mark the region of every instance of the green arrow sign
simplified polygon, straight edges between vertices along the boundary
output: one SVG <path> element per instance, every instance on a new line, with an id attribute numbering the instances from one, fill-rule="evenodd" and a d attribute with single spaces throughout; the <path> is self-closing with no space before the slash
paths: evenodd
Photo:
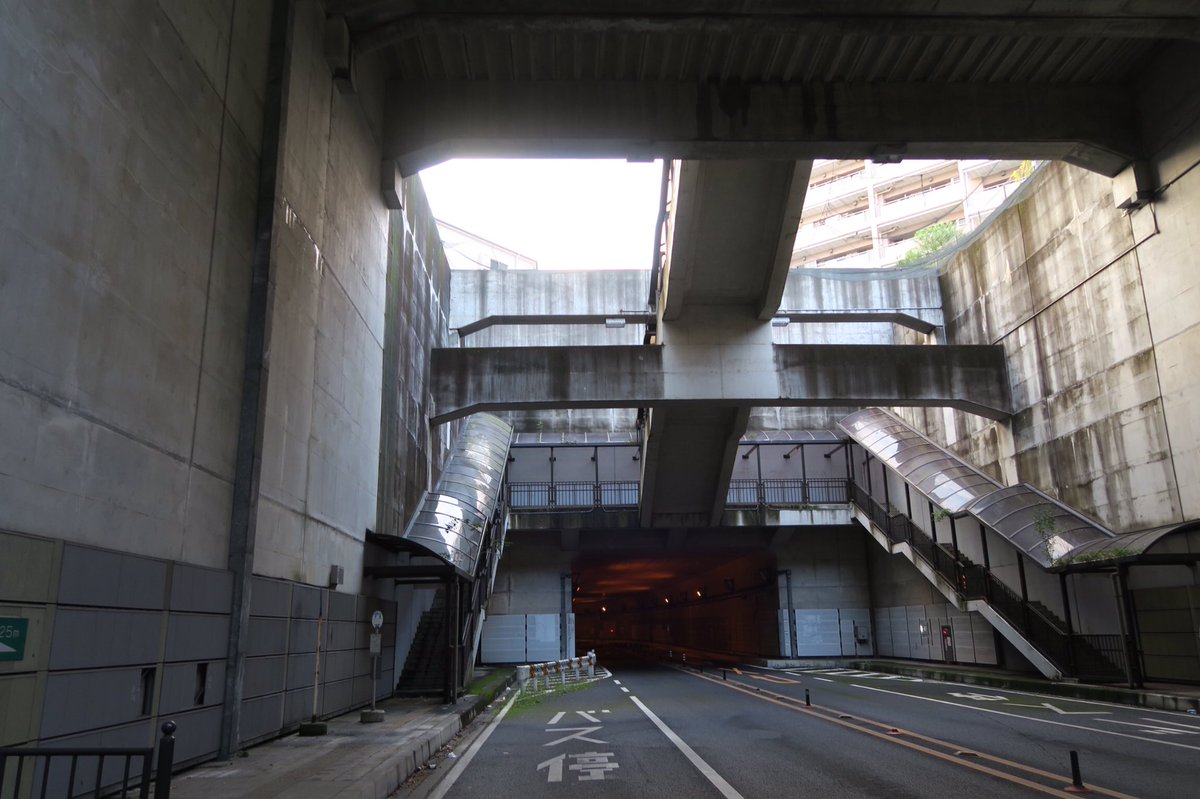
<path id="1" fill-rule="evenodd" d="M 0 618 L 0 661 L 21 661 L 24 657 L 28 626 L 28 619 L 22 618 Z"/>

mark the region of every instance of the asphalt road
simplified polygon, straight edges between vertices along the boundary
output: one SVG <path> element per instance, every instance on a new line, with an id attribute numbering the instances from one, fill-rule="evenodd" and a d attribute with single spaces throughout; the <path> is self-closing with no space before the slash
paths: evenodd
<path id="1" fill-rule="evenodd" d="M 1194 716 L 846 670 L 774 671 L 749 667 L 698 670 L 643 663 L 611 663 L 612 676 L 583 689 L 551 696 L 536 703 L 526 699 L 482 722 L 475 733 L 411 799 L 514 797 L 786 797 L 1073 796 L 1063 791 L 1071 782 L 1069 750 L 1078 751 L 1083 779 L 1095 796 L 1200 797 L 1200 719 Z"/>

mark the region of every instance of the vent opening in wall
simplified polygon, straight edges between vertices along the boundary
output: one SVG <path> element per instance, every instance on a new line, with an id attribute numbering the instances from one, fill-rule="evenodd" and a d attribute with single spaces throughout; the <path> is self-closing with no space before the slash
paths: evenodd
<path id="1" fill-rule="evenodd" d="M 153 706 L 153 698 L 156 670 L 154 667 L 142 668 L 140 681 L 141 693 L 141 702 L 140 715 L 144 716 L 148 716 L 152 714 Z"/>
<path id="2" fill-rule="evenodd" d="M 196 670 L 193 703 L 194 706 L 204 706 L 205 700 L 208 671 L 208 663 L 196 663 Z"/>

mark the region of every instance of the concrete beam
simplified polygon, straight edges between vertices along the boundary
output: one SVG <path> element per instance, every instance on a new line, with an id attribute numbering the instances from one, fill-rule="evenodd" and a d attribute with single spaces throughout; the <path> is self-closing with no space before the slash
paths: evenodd
<path id="1" fill-rule="evenodd" d="M 689 305 L 745 305 L 756 318 L 769 320 L 781 303 L 811 169 L 811 161 L 737 160 L 715 160 L 681 161 L 675 176 L 676 190 L 671 215 L 661 303 L 663 321 L 677 320 Z"/>
<path id="2" fill-rule="evenodd" d="M 1085 4 L 1070 14 L 1038 13 L 1036 7 L 1008 14 L 1004 5 L 990 7 L 984 2 L 966 3 L 967 12 L 924 13 L 929 3 L 914 4 L 910 13 L 894 3 L 892 13 L 852 16 L 815 12 L 810 3 L 772 3 L 769 11 L 758 13 L 727 12 L 712 16 L 710 3 L 673 4 L 669 13 L 615 15 L 611 11 L 574 3 L 575 13 L 556 13 L 562 6 L 535 7 L 523 13 L 495 13 L 495 4 L 479 3 L 473 8 L 456 8 L 454 13 L 409 13 L 379 25 L 363 26 L 354 38 L 357 48 L 364 53 L 403 44 L 421 36 L 492 33 L 533 35 L 612 34 L 706 35 L 753 36 L 782 34 L 812 36 L 1010 36 L 1127 39 L 1200 39 L 1199 11 L 1193 2 L 1171 14 L 1163 14 L 1161 2 L 1150 7 L 1140 3 L 1104 4 L 1104 10 L 1090 13 Z M 331 13 L 355 14 L 380 3 L 330 2 Z"/>
<path id="3" fill-rule="evenodd" d="M 1006 158 L 1063 160 L 1112 177 L 1143 154 L 1135 123 L 1134 102 L 1127 87 L 1103 85 L 992 85 L 897 83 L 698 84 L 667 81 L 561 81 L 452 81 L 394 82 L 389 90 L 384 156 L 396 160 L 404 176 L 449 158 L 474 156 L 734 158 L 802 161 L 814 158 Z"/>
<path id="4" fill-rule="evenodd" d="M 623 408 L 682 406 L 701 404 L 731 407 L 780 406 L 899 406 L 952 407 L 994 419 L 1006 419 L 1012 412 L 1003 348 L 996 346 L 772 345 L 764 358 L 744 347 L 714 345 L 705 353 L 697 352 L 684 359 L 671 359 L 670 371 L 664 366 L 663 347 L 648 345 L 588 347 L 443 348 L 432 350 L 431 388 L 437 413 L 430 420 L 437 425 L 482 410 L 522 410 L 612 407 Z"/>
<path id="5" fill-rule="evenodd" d="M 618 319 L 627 324 L 650 324 L 656 321 L 656 314 L 649 312 L 627 312 L 623 311 L 609 314 L 554 314 L 490 315 L 456 328 L 459 336 L 463 337 L 496 325 L 527 325 L 531 326 L 542 325 L 591 325 L 606 324 L 613 319 Z"/>
<path id="6" fill-rule="evenodd" d="M 705 527 L 719 524 L 723 514 L 739 442 L 749 422 L 750 407 L 699 406 L 693 405 L 654 408 L 649 415 L 644 453 L 640 516 L 643 527 Z"/>
<path id="7" fill-rule="evenodd" d="M 779 311 L 774 314 L 772 318 L 785 318 L 792 323 L 815 323 L 819 324 L 834 323 L 890 323 L 928 335 L 936 330 L 936 325 L 913 315 L 898 311 L 872 310 L 863 311 Z"/>

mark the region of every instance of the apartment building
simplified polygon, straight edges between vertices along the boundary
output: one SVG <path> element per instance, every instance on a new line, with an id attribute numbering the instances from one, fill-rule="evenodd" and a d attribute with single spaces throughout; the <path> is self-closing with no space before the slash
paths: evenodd
<path id="1" fill-rule="evenodd" d="M 937 222 L 954 221 L 963 233 L 975 228 L 1013 192 L 1021 181 L 1021 162 L 1009 160 L 928 161 L 916 160 L 880 164 L 865 160 L 826 160 L 815 161 L 791 263 L 792 267 L 879 268 L 894 266 L 914 245 L 914 233 Z"/>

